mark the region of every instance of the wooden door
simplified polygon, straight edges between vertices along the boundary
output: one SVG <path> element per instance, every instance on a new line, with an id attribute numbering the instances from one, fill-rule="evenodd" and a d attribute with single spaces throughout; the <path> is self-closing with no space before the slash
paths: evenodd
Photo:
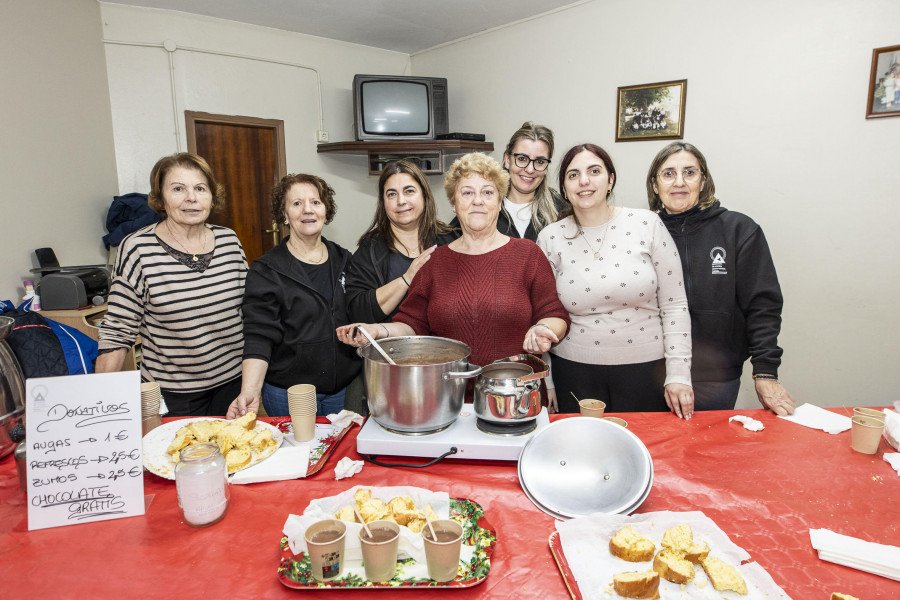
<path id="1" fill-rule="evenodd" d="M 274 246 L 280 238 L 282 231 L 281 224 L 273 224 L 270 196 L 273 185 L 286 174 L 286 165 L 283 121 L 185 111 L 188 150 L 206 159 L 216 177 L 225 187 L 226 194 L 223 208 L 210 216 L 209 222 L 233 229 L 242 243 L 248 262 L 252 262 Z"/>

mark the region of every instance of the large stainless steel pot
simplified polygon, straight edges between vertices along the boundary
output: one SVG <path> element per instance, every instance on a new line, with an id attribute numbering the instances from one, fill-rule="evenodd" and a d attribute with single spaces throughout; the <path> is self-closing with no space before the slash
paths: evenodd
<path id="1" fill-rule="evenodd" d="M 0 316 L 0 459 L 13 452 L 16 445 L 11 439 L 9 433 L 19 422 L 24 422 L 25 404 L 25 391 L 24 378 L 19 363 L 5 339 L 12 330 L 15 320 L 9 317 Z"/>
<path id="2" fill-rule="evenodd" d="M 470 367 L 468 360 L 471 350 L 465 343 L 445 338 L 428 336 L 405 336 L 378 340 L 381 346 L 397 364 L 389 365 L 370 343 L 356 351 L 364 360 L 364 378 L 367 390 L 369 410 L 373 419 L 385 429 L 406 434 L 427 434 L 447 428 L 456 420 L 463 404 L 467 379 L 479 375 L 481 367 Z"/>
<path id="3" fill-rule="evenodd" d="M 476 380 L 474 394 L 474 411 L 477 416 L 486 421 L 504 423 L 529 421 L 535 419 L 542 409 L 540 390 L 541 379 L 547 376 L 549 369 L 546 363 L 536 356 L 528 354 L 522 354 L 494 362 L 484 367 Z"/>

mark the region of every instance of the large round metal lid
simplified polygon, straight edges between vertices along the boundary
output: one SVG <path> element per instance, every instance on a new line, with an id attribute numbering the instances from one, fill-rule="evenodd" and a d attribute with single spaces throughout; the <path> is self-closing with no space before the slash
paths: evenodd
<path id="1" fill-rule="evenodd" d="M 646 498 L 652 485 L 653 467 L 649 451 L 636 435 L 619 425 L 600 419 L 584 417 L 575 417 L 557 421 L 539 431 L 527 442 L 518 460 L 518 472 L 520 483 L 526 494 L 538 508 L 555 517 L 564 519 L 598 512 L 608 514 L 627 514 L 638 508 Z"/>

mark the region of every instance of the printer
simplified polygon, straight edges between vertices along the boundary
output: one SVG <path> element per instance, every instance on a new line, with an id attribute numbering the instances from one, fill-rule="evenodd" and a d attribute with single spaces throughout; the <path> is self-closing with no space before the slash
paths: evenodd
<path id="1" fill-rule="evenodd" d="M 31 273 L 39 273 L 41 278 L 38 284 L 37 292 L 40 297 L 42 310 L 72 310 L 91 305 L 101 305 L 106 302 L 109 290 L 110 272 L 108 265 L 97 265 L 66 267 L 60 267 L 58 260 L 52 248 L 39 248 L 34 251 L 41 268 L 31 269 Z"/>
<path id="2" fill-rule="evenodd" d="M 108 269 L 104 266 L 97 267 L 68 267 L 44 274 L 38 284 L 38 293 L 40 297 L 42 310 L 69 310 L 91 305 L 100 305 L 106 302 L 109 290 L 110 277 Z"/>

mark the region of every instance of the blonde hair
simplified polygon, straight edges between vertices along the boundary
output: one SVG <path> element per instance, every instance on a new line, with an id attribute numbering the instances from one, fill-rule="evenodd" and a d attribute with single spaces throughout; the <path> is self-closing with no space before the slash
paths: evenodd
<path id="1" fill-rule="evenodd" d="M 547 171 L 545 171 L 545 175 L 535 191 L 532 206 L 532 215 L 531 220 L 536 234 L 542 229 L 557 220 L 559 216 L 552 190 L 548 182 Z M 504 157 L 513 162 L 512 153 L 517 142 L 523 138 L 545 143 L 548 147 L 548 159 L 552 159 L 554 151 L 554 136 L 551 129 L 542 125 L 537 125 L 530 121 L 526 121 L 511 137 L 504 152 Z M 508 196 L 509 187 L 506 192 Z"/>
<path id="2" fill-rule="evenodd" d="M 469 153 L 456 160 L 446 172 L 443 183 L 445 193 L 452 206 L 455 201 L 456 190 L 461 180 L 471 175 L 476 174 L 493 183 L 497 189 L 498 194 L 507 189 L 509 184 L 509 175 L 498 161 L 483 153 Z"/>

